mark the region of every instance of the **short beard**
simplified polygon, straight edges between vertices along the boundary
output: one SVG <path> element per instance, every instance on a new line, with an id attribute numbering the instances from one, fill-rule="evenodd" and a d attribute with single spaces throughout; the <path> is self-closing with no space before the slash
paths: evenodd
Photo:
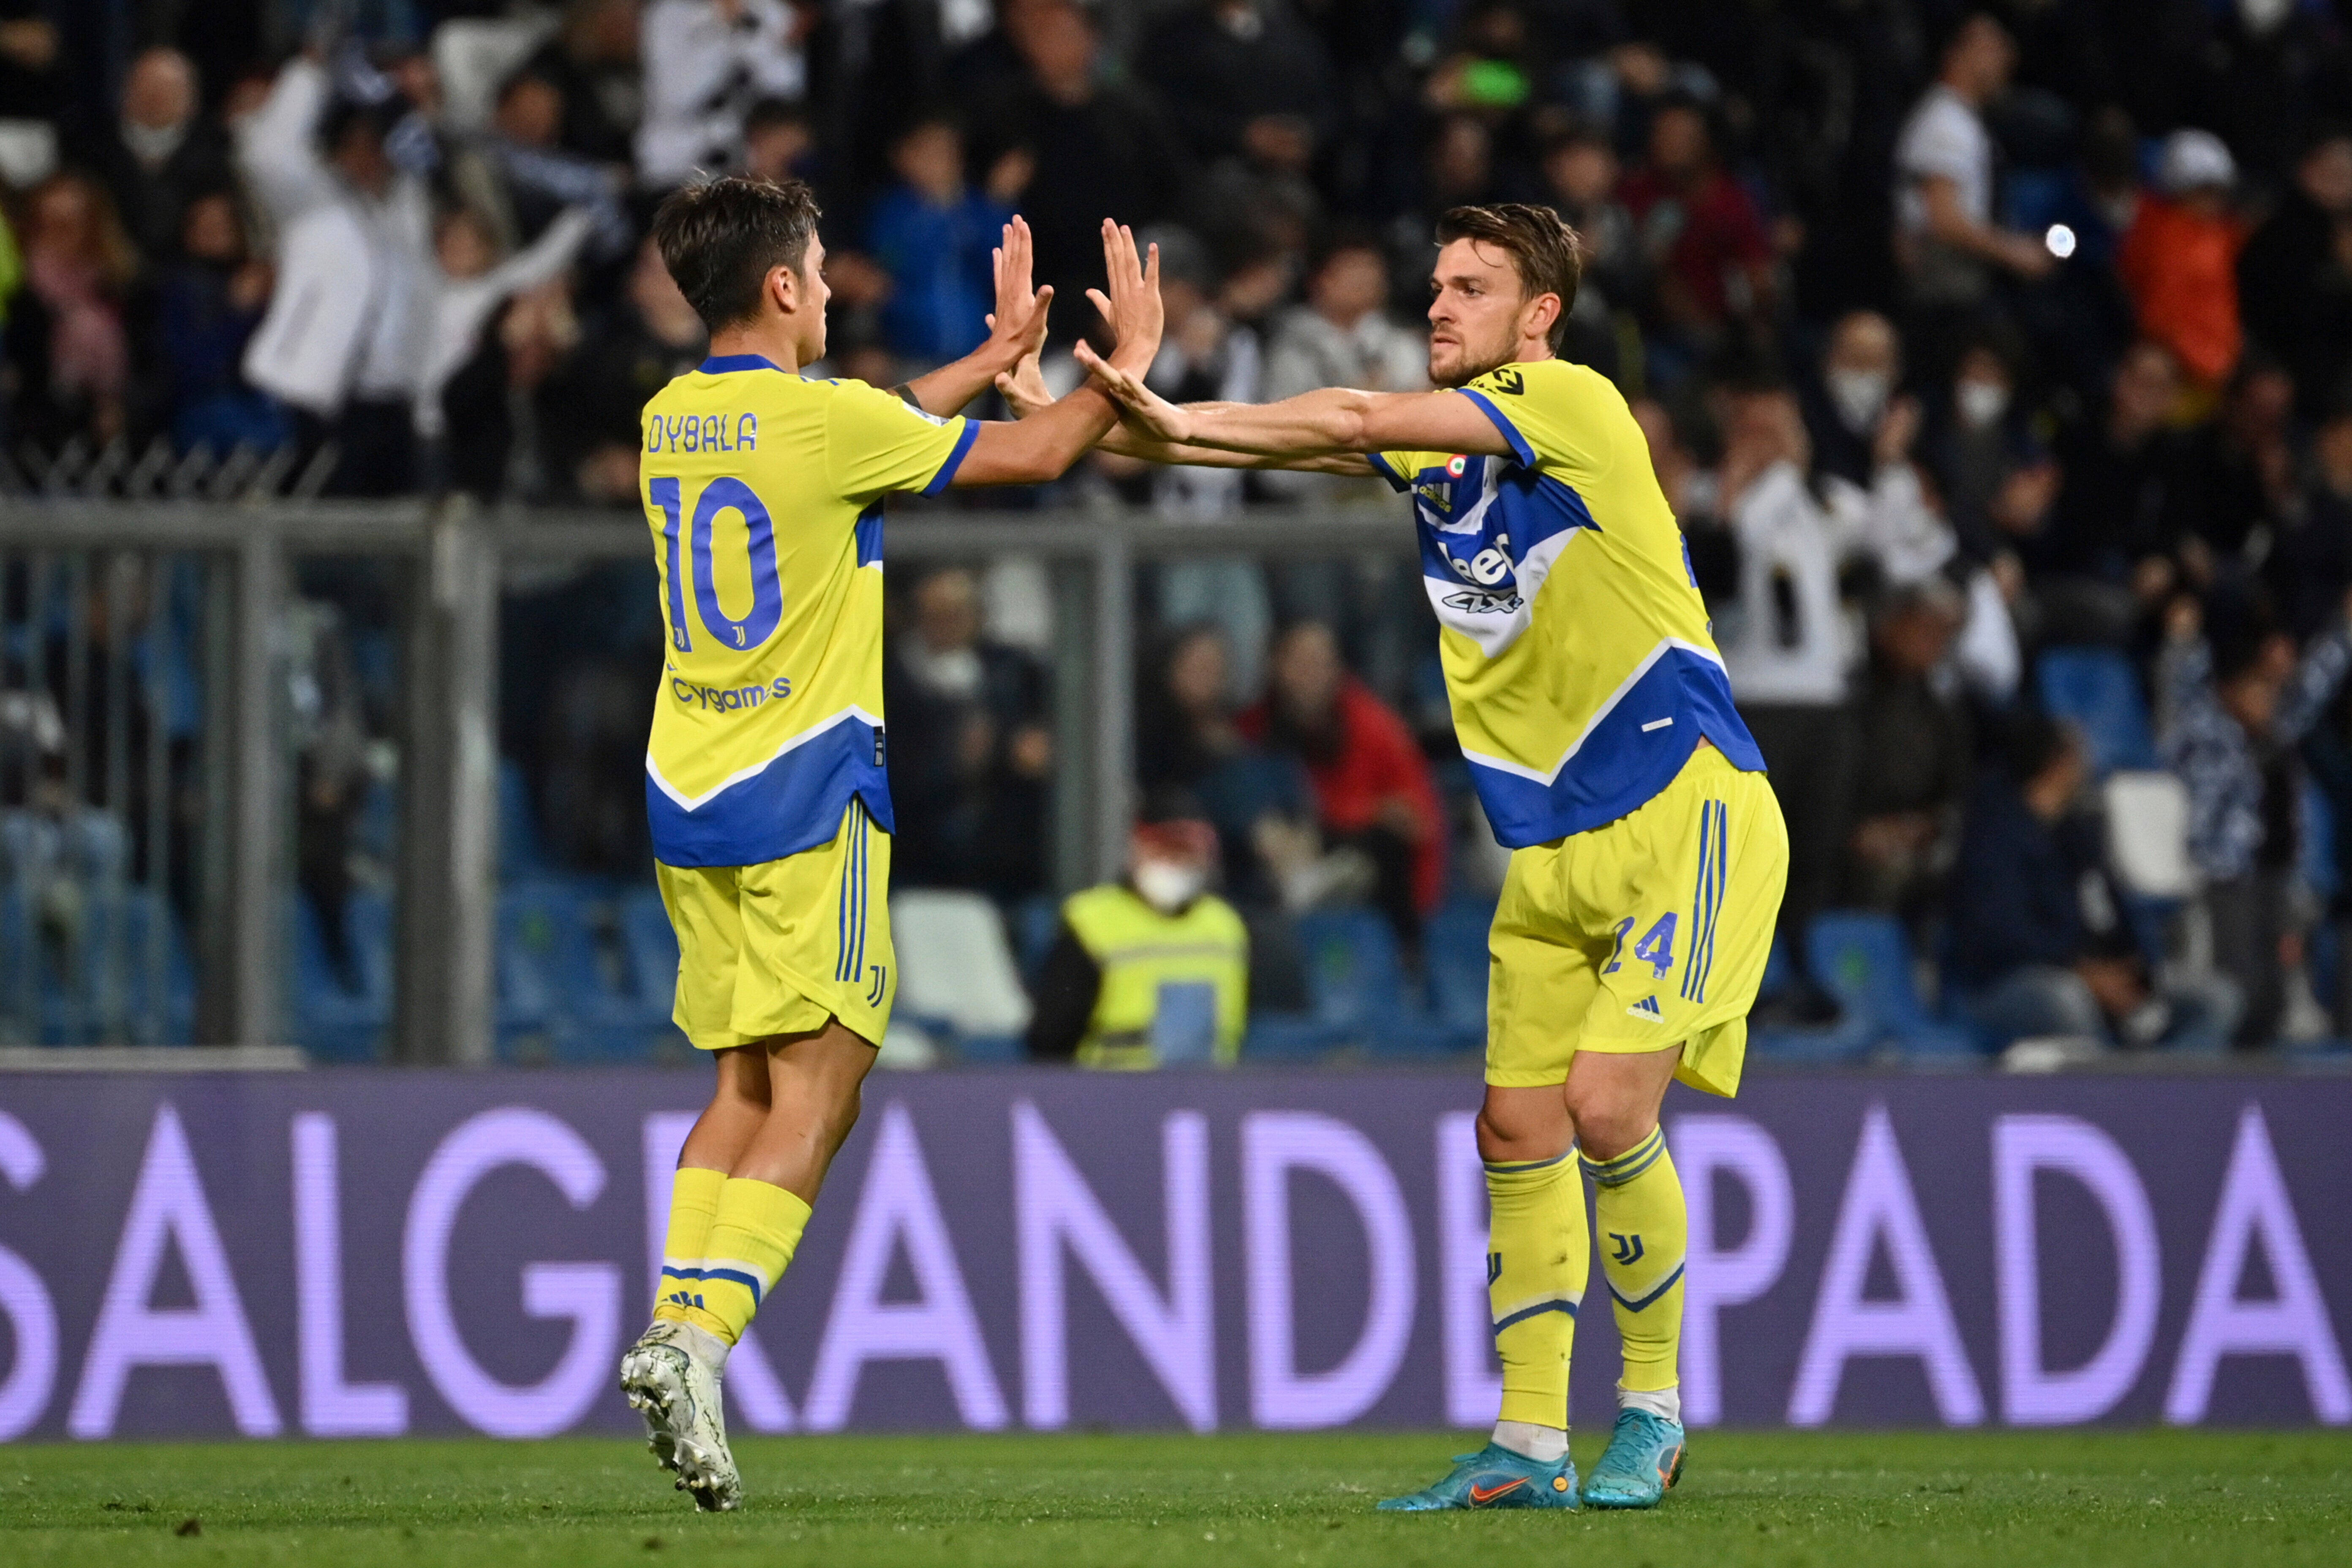
<path id="1" fill-rule="evenodd" d="M 1510 347 L 1506 346 L 1499 351 L 1499 355 L 1481 363 L 1468 358 L 1466 349 L 1464 368 L 1447 375 L 1441 376 L 1432 368 L 1431 378 L 1433 385 L 1440 389 L 1457 389 L 1511 362 Z"/>

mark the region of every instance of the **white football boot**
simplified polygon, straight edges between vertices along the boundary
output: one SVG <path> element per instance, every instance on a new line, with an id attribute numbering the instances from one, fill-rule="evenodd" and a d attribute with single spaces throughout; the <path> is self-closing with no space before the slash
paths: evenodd
<path id="1" fill-rule="evenodd" d="M 722 1412 L 720 1373 L 728 1347 L 708 1332 L 687 1323 L 656 1321 L 622 1358 L 619 1381 L 624 1394 L 646 1422 L 649 1448 L 665 1468 L 677 1472 L 677 1489 L 689 1492 L 700 1511 L 731 1511 L 740 1504 L 741 1481 L 726 1438 Z"/>

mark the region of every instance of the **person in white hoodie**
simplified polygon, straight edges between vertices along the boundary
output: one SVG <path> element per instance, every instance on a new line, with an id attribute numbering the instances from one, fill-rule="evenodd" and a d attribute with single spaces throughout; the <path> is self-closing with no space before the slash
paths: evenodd
<path id="1" fill-rule="evenodd" d="M 429 447 L 445 437 L 448 425 L 442 396 L 449 382 L 478 348 L 483 330 L 506 300 L 544 284 L 565 270 L 596 226 L 598 214 L 589 206 L 577 205 L 562 212 L 532 244 L 500 261 L 484 220 L 463 208 L 444 219 L 438 236 L 433 295 L 413 412 L 415 433 Z"/>
<path id="2" fill-rule="evenodd" d="M 1739 710 L 1765 759 L 1790 831 L 1790 872 L 1779 930 L 1801 964 L 1805 924 L 1827 901 L 1843 837 L 1853 741 L 1846 703 L 1861 646 L 1840 602 L 1839 573 L 1847 557 L 1862 547 L 1870 510 L 1852 486 L 1832 479 L 1818 493 L 1808 479 L 1811 447 L 1794 397 L 1778 388 L 1748 388 L 1730 395 L 1719 481 L 1720 510 L 1738 543 L 1738 595 L 1715 607 L 1714 631 Z"/>
<path id="3" fill-rule="evenodd" d="M 421 177 L 398 166 L 387 150 L 387 135 L 403 104 L 388 89 L 374 104 L 338 100 L 327 69 L 311 50 L 288 63 L 259 108 L 232 127 L 238 169 L 278 234 L 278 282 L 269 310 L 247 348 L 243 368 L 249 382 L 293 408 L 307 447 L 334 442 L 341 455 L 327 488 L 347 495 L 404 493 L 415 481 L 414 413 L 436 279 L 429 195 Z"/>

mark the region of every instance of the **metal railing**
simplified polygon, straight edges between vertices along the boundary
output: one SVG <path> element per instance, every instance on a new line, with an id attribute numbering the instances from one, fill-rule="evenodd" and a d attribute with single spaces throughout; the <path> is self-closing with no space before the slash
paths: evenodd
<path id="1" fill-rule="evenodd" d="M 286 1040 L 292 788 L 286 674 L 290 573 L 309 557 L 370 557 L 399 563 L 400 661 L 392 1058 L 406 1062 L 488 1063 L 494 1048 L 500 582 L 523 565 L 649 559 L 647 531 L 633 514 L 272 499 L 247 481 L 243 502 L 120 497 L 170 492 L 152 481 L 104 495 L 0 499 L 0 1040 L 135 1044 L 180 1038 L 251 1047 Z M 1117 874 L 1126 857 L 1134 751 L 1138 563 L 1152 559 L 1239 554 L 1269 558 L 1411 555 L 1412 537 L 1391 509 L 1360 507 L 1254 511 L 1228 525 L 1170 521 L 1144 511 L 911 510 L 887 522 L 887 560 L 978 562 L 1012 554 L 1046 563 L 1054 589 L 1055 752 L 1049 857 L 1059 887 Z M 46 910 L 43 866 L 76 856 L 99 897 L 79 912 Z M 194 969 L 193 1017 L 167 1017 L 174 965 Z M 35 984 L 39 963 L 61 966 L 55 985 Z"/>

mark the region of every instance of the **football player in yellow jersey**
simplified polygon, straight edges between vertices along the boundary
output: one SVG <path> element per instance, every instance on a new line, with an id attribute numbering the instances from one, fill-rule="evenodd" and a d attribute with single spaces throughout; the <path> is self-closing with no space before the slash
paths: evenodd
<path id="1" fill-rule="evenodd" d="M 970 421 L 956 414 L 1043 341 L 1051 289 L 1031 290 L 1030 234 L 1018 217 L 1004 229 L 990 335 L 975 353 L 893 392 L 799 374 L 824 353 L 826 289 L 816 205 L 805 184 L 726 177 L 678 191 L 661 206 L 652 231 L 672 277 L 711 332 L 709 358 L 653 396 L 643 414 L 642 490 L 659 570 L 668 650 L 647 753 L 647 801 L 658 879 L 682 952 L 674 1017 L 717 1065 L 716 1092 L 686 1140 L 675 1180 L 655 1322 L 622 1359 L 621 1386 L 647 1422 L 651 1447 L 702 1510 L 731 1510 L 741 1494 L 719 1407 L 723 1362 L 795 1251 L 829 1163 L 856 1118 L 860 1086 L 885 1031 L 897 978 L 885 902 L 893 819 L 883 766 L 881 505 L 888 493 L 1055 479 L 1115 425 L 1117 405 L 1089 385 L 1018 424 Z M 1140 374 L 1156 354 L 1161 323 L 1156 249 L 1147 266 L 1127 230 L 1104 224 L 1108 292 L 1089 291 L 1116 334 L 1110 362 Z"/>
<path id="2" fill-rule="evenodd" d="M 1568 1362 L 1592 1251 L 1576 1162 L 1593 1181 L 1603 1268 L 1626 1354 L 1612 1443 L 1580 1495 L 1596 1507 L 1654 1507 L 1679 1474 L 1685 1447 L 1675 1376 L 1687 1220 L 1658 1120 L 1669 1080 L 1730 1096 L 1740 1081 L 1748 1012 L 1760 980 L 1786 875 L 1787 836 L 1758 751 L 1737 712 L 1681 538 L 1625 401 L 1601 374 L 1557 357 L 1580 268 L 1576 237 L 1549 208 L 1510 205 L 1454 209 L 1440 221 L 1428 356 L 1434 393 L 1379 395 L 1329 388 L 1268 405 L 1165 404 L 1131 370 L 1079 352 L 1127 411 L 1109 447 L 1163 461 L 1294 467 L 1379 475 L 1411 495 L 1458 737 L 1491 826 L 1513 853 L 1491 934 L 1487 1092 L 1476 1129 L 1491 1198 L 1490 1301 L 1504 1382 L 1500 1419 L 1486 1448 L 1425 1489 L 1381 1508 L 1577 1507 L 1580 1490 L 1568 1452 Z"/>

